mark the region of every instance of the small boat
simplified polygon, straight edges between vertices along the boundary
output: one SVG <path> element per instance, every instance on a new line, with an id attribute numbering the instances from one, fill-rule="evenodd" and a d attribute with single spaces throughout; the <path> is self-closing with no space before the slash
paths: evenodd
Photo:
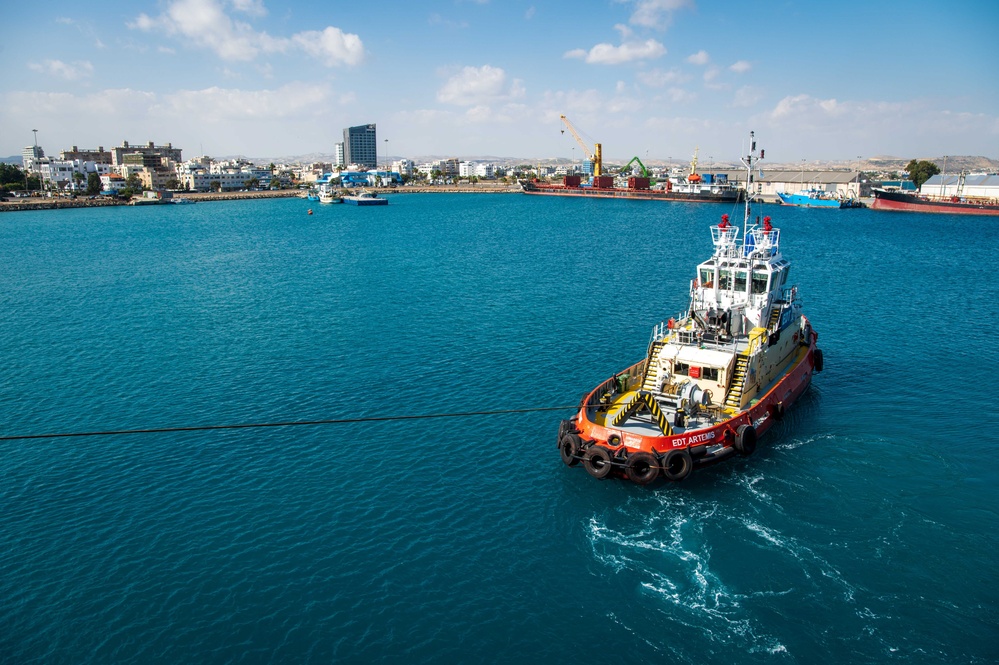
<path id="1" fill-rule="evenodd" d="M 342 197 L 328 184 L 324 183 L 318 188 L 318 199 L 321 204 L 343 203 Z"/>
<path id="2" fill-rule="evenodd" d="M 782 205 L 816 208 L 831 208 L 836 209 L 860 207 L 859 202 L 852 198 L 842 198 L 824 190 L 812 188 L 801 190 L 793 194 L 778 192 L 777 194 Z"/>
<path id="3" fill-rule="evenodd" d="M 342 200 L 346 203 L 359 206 L 384 205 L 388 205 L 388 199 L 379 197 L 377 194 L 366 191 L 362 191 L 355 195 L 344 196 Z"/>
<path id="4" fill-rule="evenodd" d="M 306 196 L 307 200 L 312 201 L 319 201 L 319 194 L 317 189 L 312 188 L 307 191 Z"/>
<path id="5" fill-rule="evenodd" d="M 604 380 L 582 398 L 577 415 L 560 423 L 558 441 L 562 462 L 571 467 L 580 464 L 595 478 L 624 477 L 643 486 L 660 478 L 681 482 L 694 470 L 736 456 L 752 456 L 759 438 L 774 426 L 809 386 L 814 373 L 823 371 L 823 353 L 816 347 L 818 335 L 804 315 L 798 289 L 788 282 L 790 263 L 780 249 L 780 229 L 773 227 L 769 216 L 751 221 L 751 201 L 746 202 L 742 229 L 729 223 L 727 215 L 710 228 L 714 252 L 696 267 L 695 277 L 690 283 L 688 310 L 655 326 L 644 359 Z M 750 154 L 742 159 L 748 171 L 747 188 L 752 191 L 754 165 L 759 161 L 752 132 Z"/>

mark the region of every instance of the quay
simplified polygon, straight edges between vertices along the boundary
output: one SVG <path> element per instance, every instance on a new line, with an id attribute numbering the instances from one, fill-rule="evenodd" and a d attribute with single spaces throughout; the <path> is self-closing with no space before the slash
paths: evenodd
<path id="1" fill-rule="evenodd" d="M 128 200 L 105 197 L 92 199 L 85 197 L 32 197 L 25 199 L 10 200 L 0 203 L 0 212 L 7 212 L 89 207 L 127 206 Z M 422 193 L 521 193 L 519 186 L 499 183 L 428 186 L 368 187 L 363 189 L 383 195 Z M 293 190 L 283 190 L 224 192 L 176 192 L 175 196 L 196 202 L 225 201 L 229 200 L 303 197 L 303 190 Z"/>

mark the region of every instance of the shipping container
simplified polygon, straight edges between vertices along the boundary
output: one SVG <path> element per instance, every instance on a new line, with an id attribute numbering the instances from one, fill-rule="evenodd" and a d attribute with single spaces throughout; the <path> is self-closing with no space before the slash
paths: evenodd
<path id="1" fill-rule="evenodd" d="M 711 184 L 713 181 L 713 175 L 711 174 L 702 174 L 702 181 L 707 184 Z"/>
<path id="2" fill-rule="evenodd" d="M 565 175 L 564 178 L 564 186 L 569 187 L 579 187 L 582 178 L 578 175 Z"/>
<path id="3" fill-rule="evenodd" d="M 599 188 L 612 188 L 614 179 L 612 176 L 601 176 L 593 178 L 593 186 Z"/>
<path id="4" fill-rule="evenodd" d="M 650 179 L 646 177 L 628 177 L 628 188 L 636 190 L 647 190 L 650 186 Z"/>

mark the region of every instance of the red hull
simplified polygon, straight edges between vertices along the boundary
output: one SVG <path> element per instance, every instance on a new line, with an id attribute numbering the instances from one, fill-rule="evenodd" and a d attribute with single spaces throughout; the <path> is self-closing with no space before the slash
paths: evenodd
<path id="1" fill-rule="evenodd" d="M 636 200 L 645 200 L 716 203 L 737 203 L 742 199 L 741 190 L 714 195 L 691 194 L 673 191 L 628 189 L 614 188 L 568 187 L 556 185 L 548 186 L 541 186 L 535 185 L 524 188 L 524 193 L 536 195 L 562 196 L 592 198 L 612 198 Z"/>
<path id="2" fill-rule="evenodd" d="M 875 200 L 871 207 L 878 210 L 974 215 L 999 216 L 999 205 L 961 201 L 960 199 L 950 201 L 925 199 L 913 195 L 875 190 Z"/>
<path id="3" fill-rule="evenodd" d="M 583 404 L 573 421 L 580 440 L 606 446 L 611 438 L 616 438 L 621 444 L 612 447 L 615 455 L 624 450 L 631 454 L 640 452 L 650 453 L 660 460 L 674 450 L 682 450 L 689 454 L 695 467 L 709 465 L 728 458 L 737 453 L 736 438 L 741 426 L 752 426 L 757 436 L 765 434 L 797 400 L 809 386 L 814 372 L 818 371 L 816 356 L 817 333 L 812 330 L 807 351 L 797 364 L 750 408 L 729 419 L 711 427 L 669 436 L 642 436 L 592 422 L 587 416 L 587 406 L 598 402 L 603 383 L 584 398 Z M 706 449 L 720 444 L 722 448 L 706 455 Z"/>

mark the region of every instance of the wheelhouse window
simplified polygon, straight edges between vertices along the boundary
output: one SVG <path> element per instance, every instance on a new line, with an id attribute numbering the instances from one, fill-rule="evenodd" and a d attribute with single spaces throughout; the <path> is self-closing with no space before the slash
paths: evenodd
<path id="1" fill-rule="evenodd" d="M 707 380 L 718 381 L 719 377 L 719 369 L 712 367 L 701 367 L 701 378 Z"/>
<path id="2" fill-rule="evenodd" d="M 674 364 L 674 368 L 673 373 L 679 375 L 689 375 L 689 365 L 684 363 L 678 362 Z"/>
<path id="3" fill-rule="evenodd" d="M 710 288 L 713 287 L 714 274 L 714 270 L 710 268 L 700 268 L 700 274 L 699 279 L 702 286 Z"/>
<path id="4" fill-rule="evenodd" d="M 767 286 L 769 273 L 754 271 L 752 275 L 751 294 L 762 294 L 767 292 Z"/>
<path id="5" fill-rule="evenodd" d="M 736 271 L 735 276 L 735 282 L 734 287 L 736 292 L 745 292 L 747 284 L 747 273 L 744 271 Z"/>
<path id="6" fill-rule="evenodd" d="M 719 271 L 718 289 L 727 290 L 731 289 L 732 282 L 732 278 L 731 271 L 723 269 Z"/>

